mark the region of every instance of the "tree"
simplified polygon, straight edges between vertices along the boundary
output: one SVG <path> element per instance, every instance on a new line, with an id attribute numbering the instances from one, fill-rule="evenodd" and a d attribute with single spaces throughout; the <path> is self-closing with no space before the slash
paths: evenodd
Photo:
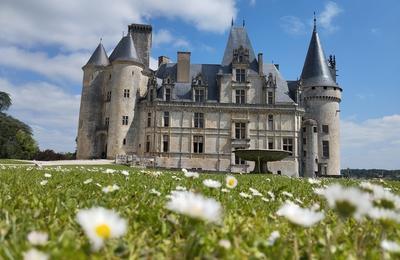
<path id="1" fill-rule="evenodd" d="M 12 102 L 9 94 L 5 92 L 0 91 L 0 112 L 6 111 L 12 104 Z"/>

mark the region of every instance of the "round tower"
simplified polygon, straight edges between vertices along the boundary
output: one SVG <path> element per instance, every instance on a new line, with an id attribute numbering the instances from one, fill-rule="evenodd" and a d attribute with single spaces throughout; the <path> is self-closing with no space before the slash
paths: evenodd
<path id="1" fill-rule="evenodd" d="M 108 111 L 106 116 L 109 117 L 109 122 L 107 146 L 107 158 L 111 159 L 115 159 L 116 155 L 125 154 L 133 149 L 134 135 L 135 129 L 132 124 L 138 113 L 135 114 L 138 90 L 140 91 L 144 78 L 142 72 L 145 66 L 138 57 L 131 33 L 122 38 L 110 56 L 110 61 L 112 65 L 110 80 L 111 80 L 111 97 Z"/>
<path id="2" fill-rule="evenodd" d="M 317 128 L 318 130 L 318 125 L 316 121 L 312 119 L 308 119 L 303 122 L 303 132 L 302 130 L 303 136 L 303 177 L 308 177 L 315 178 L 318 171 L 318 133 Z"/>
<path id="3" fill-rule="evenodd" d="M 95 135 L 102 118 L 102 86 L 104 78 L 103 72 L 110 63 L 106 53 L 102 44 L 100 43 L 94 51 L 86 65 L 82 67 L 83 71 L 83 84 L 81 98 L 80 110 L 78 127 L 77 146 L 77 159 L 90 159 L 99 157 L 96 147 Z"/>
<path id="4" fill-rule="evenodd" d="M 317 124 L 318 141 L 318 175 L 340 175 L 340 111 L 339 104 L 341 101 L 341 94 L 342 90 L 336 82 L 336 71 L 335 64 L 327 62 L 316 28 L 316 20 L 314 17 L 314 29 L 305 61 L 300 81 L 300 87 L 302 90 L 302 97 L 305 110 L 305 119 L 311 119 L 315 120 Z"/>

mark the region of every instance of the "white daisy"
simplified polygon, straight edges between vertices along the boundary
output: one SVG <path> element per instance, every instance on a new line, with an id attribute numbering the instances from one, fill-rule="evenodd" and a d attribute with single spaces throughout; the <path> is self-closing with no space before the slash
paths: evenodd
<path id="1" fill-rule="evenodd" d="M 266 202 L 269 202 L 270 200 L 268 198 L 262 197 L 261 199 Z"/>
<path id="2" fill-rule="evenodd" d="M 84 184 L 88 184 L 92 182 L 94 180 L 90 178 L 88 179 L 83 182 Z"/>
<path id="3" fill-rule="evenodd" d="M 263 196 L 263 194 L 259 192 L 259 191 L 255 189 L 250 187 L 249 189 L 251 192 L 253 196 Z"/>
<path id="4" fill-rule="evenodd" d="M 399 253 L 400 251 L 400 245 L 396 242 L 388 240 L 383 240 L 380 245 L 382 246 L 380 247 L 386 251 L 395 253 Z"/>
<path id="5" fill-rule="evenodd" d="M 112 185 L 110 185 L 103 188 L 102 190 L 104 193 L 108 193 L 113 192 L 120 189 L 118 185 L 114 184 Z"/>
<path id="6" fill-rule="evenodd" d="M 273 192 L 269 191 L 267 193 L 270 197 L 272 201 L 275 200 L 275 194 Z"/>
<path id="7" fill-rule="evenodd" d="M 221 239 L 218 243 L 218 245 L 226 249 L 230 249 L 231 247 L 231 243 L 230 241 L 225 239 Z"/>
<path id="8" fill-rule="evenodd" d="M 244 192 L 240 192 L 239 195 L 240 196 L 244 198 L 251 199 L 252 197 L 253 196 Z"/>
<path id="9" fill-rule="evenodd" d="M 314 185 L 315 184 L 316 185 L 321 183 L 321 181 L 317 179 L 313 178 L 308 178 L 307 180 L 310 184 Z"/>
<path id="10" fill-rule="evenodd" d="M 114 173 L 117 171 L 113 169 L 107 169 L 106 168 L 105 173 L 110 174 Z"/>
<path id="11" fill-rule="evenodd" d="M 316 212 L 312 210 L 304 208 L 302 208 L 296 204 L 293 203 L 289 201 L 288 201 L 277 211 L 277 215 L 282 216 L 286 218 L 292 223 L 301 226 L 306 227 L 310 227 L 322 220 L 324 218 L 324 214 L 321 212 Z"/>
<path id="12" fill-rule="evenodd" d="M 48 239 L 48 234 L 44 232 L 36 231 L 31 231 L 27 236 L 28 241 L 33 245 L 44 245 L 47 243 Z"/>
<path id="13" fill-rule="evenodd" d="M 186 191 L 187 189 L 187 188 L 182 186 L 178 186 L 174 189 L 177 191 Z"/>
<path id="14" fill-rule="evenodd" d="M 235 188 L 237 186 L 238 182 L 236 178 L 234 176 L 228 175 L 226 178 L 226 186 L 231 189 Z"/>
<path id="15" fill-rule="evenodd" d="M 46 254 L 36 249 L 33 248 L 29 250 L 28 251 L 23 253 L 24 260 L 45 260 L 49 259 L 49 255 Z"/>
<path id="16" fill-rule="evenodd" d="M 273 231 L 270 235 L 268 239 L 267 238 L 267 243 L 269 246 L 273 246 L 274 245 L 276 240 L 280 237 L 280 235 L 279 231 Z"/>
<path id="17" fill-rule="evenodd" d="M 122 170 L 121 173 L 122 174 L 126 176 L 129 176 L 129 172 L 126 170 Z"/>
<path id="18" fill-rule="evenodd" d="M 223 188 L 222 187 L 221 192 L 228 193 L 231 191 L 225 188 Z"/>
<path id="19" fill-rule="evenodd" d="M 80 211 L 77 214 L 77 221 L 81 226 L 92 244 L 92 248 L 96 251 L 102 247 L 105 240 L 109 238 L 115 238 L 123 236 L 126 232 L 127 228 L 127 224 L 126 220 L 122 219 L 117 213 L 112 210 L 107 209 L 100 207 L 94 207 L 96 208 L 78 210 Z"/>
<path id="20" fill-rule="evenodd" d="M 47 173 L 46 174 L 45 172 L 44 177 L 49 178 L 53 177 L 52 176 L 51 174 Z"/>
<path id="21" fill-rule="evenodd" d="M 221 183 L 218 181 L 210 179 L 205 179 L 203 182 L 204 185 L 210 188 L 219 188 L 221 187 Z"/>
<path id="22" fill-rule="evenodd" d="M 150 194 L 155 194 L 153 195 L 160 196 L 161 194 L 161 193 L 153 188 L 153 189 L 150 190 Z"/>
<path id="23" fill-rule="evenodd" d="M 42 180 L 40 183 L 40 185 L 44 186 L 45 185 L 49 182 L 46 180 Z"/>
<path id="24" fill-rule="evenodd" d="M 185 177 L 190 178 L 198 178 L 199 176 L 200 175 L 196 172 L 187 171 L 186 169 L 182 169 L 183 172 Z"/>
<path id="25" fill-rule="evenodd" d="M 215 200 L 211 198 L 206 198 L 199 194 L 187 191 L 181 191 L 179 192 L 175 192 L 171 194 L 170 201 L 166 204 L 166 208 L 172 211 L 192 217 L 215 223 L 221 223 L 222 209 L 220 203 Z"/>
<path id="26" fill-rule="evenodd" d="M 293 198 L 293 194 L 286 191 L 283 191 L 282 194 L 283 195 L 290 198 Z"/>
<path id="27" fill-rule="evenodd" d="M 358 189 L 353 187 L 343 187 L 338 184 L 333 184 L 324 189 L 315 189 L 315 192 L 319 195 L 324 196 L 327 201 L 329 206 L 334 209 L 337 210 L 342 217 L 348 217 L 352 216 L 360 221 L 363 216 L 368 214 L 372 207 L 371 198 L 369 194 L 362 192 Z"/>

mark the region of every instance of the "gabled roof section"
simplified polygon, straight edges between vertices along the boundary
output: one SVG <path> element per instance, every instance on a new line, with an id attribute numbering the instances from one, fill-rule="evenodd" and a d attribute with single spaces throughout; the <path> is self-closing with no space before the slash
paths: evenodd
<path id="1" fill-rule="evenodd" d="M 117 60 L 122 61 L 129 61 L 140 62 L 134 44 L 132 36 L 129 32 L 128 35 L 124 36 L 117 45 L 114 50 L 110 56 L 110 61 L 112 62 Z"/>
<path id="2" fill-rule="evenodd" d="M 320 41 L 316 28 L 315 24 L 308 50 L 301 76 L 302 85 L 306 87 L 324 86 L 328 86 L 337 87 L 337 84 L 333 78 Z"/>
<path id="3" fill-rule="evenodd" d="M 233 56 L 233 49 L 237 49 L 241 46 L 249 50 L 249 56 L 250 68 L 256 71 L 258 70 L 258 65 L 254 51 L 246 30 L 245 27 L 238 27 L 232 26 L 230 32 L 227 44 L 225 49 L 224 54 L 221 65 L 225 67 L 230 66 L 232 62 Z"/>
<path id="4" fill-rule="evenodd" d="M 110 63 L 109 59 L 103 46 L 102 43 L 99 43 L 99 44 L 95 50 L 86 64 L 86 65 L 105 66 L 109 65 Z"/>
<path id="5" fill-rule="evenodd" d="M 276 83 L 275 102 L 278 103 L 288 103 L 292 104 L 295 103 L 293 99 L 290 96 L 289 90 L 288 83 L 283 77 L 279 71 L 274 64 L 266 63 L 265 63 L 263 67 L 263 69 L 264 75 L 268 76 L 271 72 L 272 76 L 276 79 Z"/>

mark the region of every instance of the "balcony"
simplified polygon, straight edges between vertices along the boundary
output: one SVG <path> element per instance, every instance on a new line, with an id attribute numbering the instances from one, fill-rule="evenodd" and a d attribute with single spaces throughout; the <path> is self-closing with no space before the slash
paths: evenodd
<path id="1" fill-rule="evenodd" d="M 240 139 L 232 138 L 231 141 L 232 147 L 235 148 L 249 148 L 250 146 L 250 139 L 248 138 L 244 139 Z"/>

